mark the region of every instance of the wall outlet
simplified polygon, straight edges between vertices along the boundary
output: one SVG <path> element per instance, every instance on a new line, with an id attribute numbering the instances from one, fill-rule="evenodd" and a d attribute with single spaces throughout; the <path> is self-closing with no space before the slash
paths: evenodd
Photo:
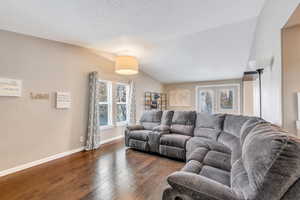
<path id="1" fill-rule="evenodd" d="M 84 142 L 84 137 L 82 135 L 80 138 L 80 142 Z"/>

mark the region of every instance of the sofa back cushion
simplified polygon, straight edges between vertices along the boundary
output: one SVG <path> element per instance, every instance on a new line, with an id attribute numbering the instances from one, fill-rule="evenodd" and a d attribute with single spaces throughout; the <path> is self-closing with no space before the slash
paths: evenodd
<path id="1" fill-rule="evenodd" d="M 143 125 L 146 130 L 151 130 L 155 127 L 160 125 L 161 121 L 162 113 L 162 111 L 158 111 L 154 110 L 155 111 L 145 111 L 142 116 L 140 120 L 141 125 Z"/>
<path id="2" fill-rule="evenodd" d="M 194 127 L 196 118 L 196 112 L 194 111 L 175 111 L 172 120 L 171 127 L 170 129 L 171 133 L 183 134 L 184 135 L 193 136 Z"/>
<path id="3" fill-rule="evenodd" d="M 295 139 L 288 136 L 279 128 L 268 123 L 260 123 L 253 127 L 252 129 L 244 139 L 242 147 L 242 156 L 232 167 L 231 175 L 232 187 L 238 193 L 244 195 L 244 199 L 267 200 L 271 199 L 274 200 L 280 200 L 289 189 L 300 177 L 300 142 Z"/>
<path id="4" fill-rule="evenodd" d="M 224 132 L 230 133 L 231 134 L 237 137 L 241 136 L 240 135 L 240 131 L 243 125 L 246 121 L 250 119 L 250 117 L 239 115 L 232 115 L 228 114 L 225 116 L 224 127 Z"/>
<path id="5" fill-rule="evenodd" d="M 251 117 L 238 115 L 233 115 L 227 114 L 225 115 L 224 126 L 223 130 L 220 134 L 217 140 L 221 143 L 227 146 L 231 149 L 233 153 L 235 153 L 233 157 L 233 162 L 237 159 L 235 158 L 241 157 L 237 154 L 241 154 L 241 146 L 240 142 L 241 132 L 243 126 L 246 122 L 250 120 L 253 121 L 263 121 L 259 118 L 255 117 Z"/>
<path id="6" fill-rule="evenodd" d="M 197 113 L 196 122 L 194 132 L 194 136 L 199 137 L 203 137 L 211 139 L 216 140 L 220 133 L 223 127 L 223 123 L 224 121 L 225 115 L 219 114 L 212 114 L 201 112 L 202 113 Z"/>
<path id="7" fill-rule="evenodd" d="M 170 126 L 171 125 L 174 112 L 174 111 L 169 110 L 165 110 L 164 112 L 163 110 L 161 121 L 161 125 L 168 126 Z"/>

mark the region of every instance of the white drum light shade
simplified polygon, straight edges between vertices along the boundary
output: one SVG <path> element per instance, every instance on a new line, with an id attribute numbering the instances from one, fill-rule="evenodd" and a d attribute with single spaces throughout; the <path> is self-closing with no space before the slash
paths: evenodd
<path id="1" fill-rule="evenodd" d="M 116 57 L 115 66 L 115 72 L 119 74 L 126 75 L 130 75 L 137 74 L 139 69 L 139 64 L 136 58 L 132 56 L 118 56 Z"/>

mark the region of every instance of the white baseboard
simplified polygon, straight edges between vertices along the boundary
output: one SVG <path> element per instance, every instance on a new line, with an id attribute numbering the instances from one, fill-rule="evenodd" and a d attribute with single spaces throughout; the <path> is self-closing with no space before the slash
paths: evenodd
<path id="1" fill-rule="evenodd" d="M 0 171 L 0 177 L 8 175 L 19 171 L 33 167 L 50 161 L 67 156 L 84 150 L 84 147 L 80 147 L 80 148 L 64 152 L 47 157 L 39 160 L 28 163 L 11 168 L 6 170 Z M 104 144 L 111 142 L 115 140 L 120 139 L 124 137 L 124 135 L 120 135 L 122 136 L 119 136 L 105 140 L 101 142 L 101 145 Z"/>
<path id="2" fill-rule="evenodd" d="M 115 140 L 117 140 L 125 137 L 123 136 L 125 135 L 121 135 L 119 136 L 105 140 L 100 142 L 101 145 L 111 142 Z"/>
<path id="3" fill-rule="evenodd" d="M 6 170 L 0 171 L 0 177 L 8 175 L 19 171 L 33 167 L 50 161 L 67 156 L 84 150 L 84 147 L 80 147 L 80 148 L 57 154 L 51 156 L 35 161 L 21 165 L 11 168 Z M 122 136 L 119 136 L 102 141 L 101 140 L 101 145 L 104 144 L 111 142 L 115 140 L 120 139 L 124 137 L 124 135 L 120 135 Z"/>
<path id="4" fill-rule="evenodd" d="M 57 154 L 51 156 L 35 161 L 21 165 L 11 168 L 6 170 L 0 171 L 0 177 L 4 176 L 29 168 L 45 163 L 53 160 L 67 156 L 84 150 L 84 147 L 80 147 L 80 148 Z"/>

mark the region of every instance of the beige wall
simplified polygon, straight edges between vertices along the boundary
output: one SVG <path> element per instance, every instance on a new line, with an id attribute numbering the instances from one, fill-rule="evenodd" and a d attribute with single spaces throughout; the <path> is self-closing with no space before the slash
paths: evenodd
<path id="1" fill-rule="evenodd" d="M 272 122 L 278 125 L 282 125 L 282 70 L 282 49 L 281 30 L 285 25 L 295 9 L 296 9 L 300 2 L 300 0 L 267 0 L 263 9 L 259 17 L 255 34 L 255 38 L 253 42 L 251 53 L 250 60 L 257 60 L 269 58 L 274 57 L 274 63 L 272 67 L 265 70 L 262 79 L 262 87 L 263 91 L 262 96 L 262 110 L 263 118 L 268 121 Z"/>
<path id="2" fill-rule="evenodd" d="M 130 77 L 119 76 L 113 73 L 113 62 L 97 55 L 86 49 L 62 43 L 37 38 L 0 30 L 0 77 L 23 80 L 23 88 L 22 97 L 0 97 L 0 125 L 1 129 L 0 152 L 0 171 L 6 169 L 47 157 L 55 154 L 82 147 L 84 144 L 80 142 L 80 137 L 85 136 L 87 127 L 88 91 L 88 73 L 92 71 L 98 71 L 100 78 L 116 81 L 122 81 L 126 82 L 130 79 L 136 80 L 138 118 L 143 108 L 143 93 L 148 90 L 159 92 L 162 90 L 162 85 L 158 82 L 142 72 L 138 75 Z M 72 96 L 72 108 L 68 110 L 56 110 L 54 100 L 54 91 L 70 91 Z M 122 134 L 122 128 L 114 128 L 102 132 L 102 141 Z M 48 100 L 33 100 L 29 97 L 30 92 L 39 93 L 49 93 L 51 98 Z"/>
<path id="3" fill-rule="evenodd" d="M 243 84 L 242 83 L 241 79 L 235 79 L 231 80 L 226 80 L 212 81 L 194 82 L 181 83 L 165 84 L 164 87 L 164 91 L 167 93 L 172 90 L 175 89 L 187 89 L 191 91 L 191 106 L 187 107 L 172 107 L 168 106 L 168 109 L 173 110 L 196 110 L 196 88 L 197 86 L 212 85 L 232 84 L 237 84 L 235 83 L 241 84 Z M 242 102 L 242 94 L 241 97 L 241 101 L 239 102 Z M 242 86 L 241 88 L 241 95 L 242 93 Z"/>
<path id="4" fill-rule="evenodd" d="M 252 116 L 254 116 L 254 81 L 244 81 L 243 84 L 243 115 Z"/>
<path id="5" fill-rule="evenodd" d="M 282 34 L 283 44 L 283 124 L 284 128 L 288 130 L 290 133 L 295 134 L 297 133 L 296 126 L 296 122 L 298 118 L 297 97 L 297 92 L 300 92 L 300 61 L 299 57 L 300 47 L 300 25 L 285 29 L 284 29 Z"/>

